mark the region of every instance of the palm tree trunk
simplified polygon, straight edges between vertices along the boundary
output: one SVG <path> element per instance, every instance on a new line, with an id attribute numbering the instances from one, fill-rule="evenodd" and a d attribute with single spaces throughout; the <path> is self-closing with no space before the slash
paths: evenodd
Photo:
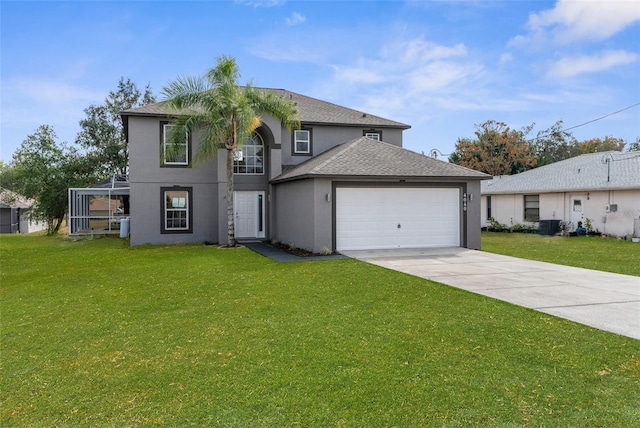
<path id="1" fill-rule="evenodd" d="M 234 117 L 232 117 L 232 138 L 230 147 L 227 145 L 227 157 L 226 161 L 227 177 L 227 204 L 228 226 L 228 245 L 231 247 L 235 246 L 235 236 L 234 213 L 234 180 L 233 165 L 234 161 L 233 157 L 235 148 L 237 147 L 237 124 Z"/>
<path id="2" fill-rule="evenodd" d="M 227 149 L 226 167 L 227 171 L 227 205 L 228 227 L 227 233 L 228 237 L 228 246 L 232 247 L 235 246 L 235 236 L 234 213 L 234 185 L 233 162 L 234 149 Z"/>

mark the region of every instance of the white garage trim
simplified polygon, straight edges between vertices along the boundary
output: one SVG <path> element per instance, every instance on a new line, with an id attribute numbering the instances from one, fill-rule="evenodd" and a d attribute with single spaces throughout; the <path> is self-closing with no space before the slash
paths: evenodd
<path id="1" fill-rule="evenodd" d="M 337 187 L 336 192 L 336 250 L 349 250 L 403 248 L 458 247 L 461 241 L 460 224 L 460 205 L 461 201 L 460 188 L 389 188 Z"/>

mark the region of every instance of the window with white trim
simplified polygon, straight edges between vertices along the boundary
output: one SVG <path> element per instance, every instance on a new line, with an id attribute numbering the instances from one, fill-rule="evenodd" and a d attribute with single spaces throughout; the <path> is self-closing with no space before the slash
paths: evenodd
<path id="1" fill-rule="evenodd" d="M 364 135 L 367 138 L 373 139 L 374 140 L 381 141 L 381 137 L 379 132 L 365 132 Z"/>
<path id="2" fill-rule="evenodd" d="M 162 155 L 162 164 L 168 166 L 189 166 L 189 139 L 187 134 L 185 133 L 184 139 L 180 139 L 176 141 L 170 141 L 171 133 L 175 126 L 169 123 L 161 123 Z"/>
<path id="3" fill-rule="evenodd" d="M 161 187 L 162 209 L 162 222 L 161 233 L 192 233 L 192 211 L 191 202 L 192 187 Z"/>
<path id="4" fill-rule="evenodd" d="M 538 222 L 540 217 L 539 214 L 539 195 L 524 195 L 524 221 L 531 222 Z"/>
<path id="5" fill-rule="evenodd" d="M 311 153 L 311 129 L 303 129 L 294 131 L 293 154 L 310 155 Z"/>
<path id="6" fill-rule="evenodd" d="M 234 152 L 234 174 L 252 174 L 259 175 L 264 174 L 264 143 L 261 136 L 257 133 L 254 133 L 252 137 L 247 140 L 242 146 Z"/>

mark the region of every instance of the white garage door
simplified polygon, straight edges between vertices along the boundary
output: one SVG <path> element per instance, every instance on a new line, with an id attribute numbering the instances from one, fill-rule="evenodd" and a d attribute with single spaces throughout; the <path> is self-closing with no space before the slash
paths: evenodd
<path id="1" fill-rule="evenodd" d="M 449 247 L 460 247 L 460 189 L 442 188 L 336 188 L 336 250 L 404 248 Z"/>

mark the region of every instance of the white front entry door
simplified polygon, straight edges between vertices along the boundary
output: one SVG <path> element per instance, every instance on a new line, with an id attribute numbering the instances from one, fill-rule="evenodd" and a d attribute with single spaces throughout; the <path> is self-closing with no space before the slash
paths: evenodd
<path id="1" fill-rule="evenodd" d="M 235 238 L 265 238 L 265 191 L 234 191 Z"/>
<path id="2" fill-rule="evenodd" d="M 571 221 L 573 224 L 573 230 L 578 227 L 578 222 L 583 222 L 584 214 L 583 209 L 584 211 L 583 200 L 581 196 L 571 196 Z"/>

